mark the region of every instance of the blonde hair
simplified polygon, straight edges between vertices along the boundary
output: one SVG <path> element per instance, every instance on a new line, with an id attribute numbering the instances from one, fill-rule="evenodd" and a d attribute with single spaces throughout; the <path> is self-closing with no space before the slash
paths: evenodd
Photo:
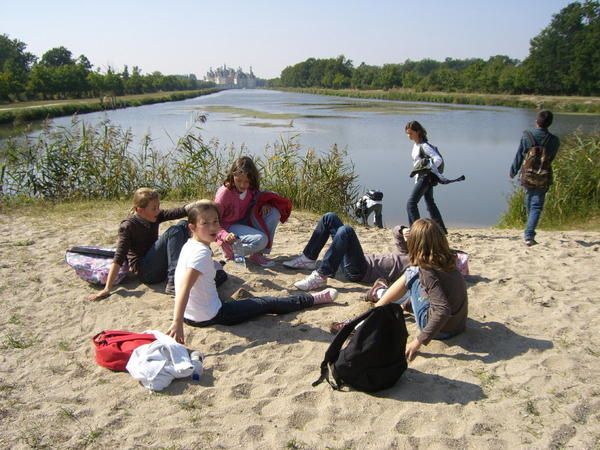
<path id="1" fill-rule="evenodd" d="M 214 202 L 205 198 L 194 203 L 188 210 L 188 222 L 192 224 L 196 225 L 198 220 L 202 215 L 208 211 L 213 210 L 215 211 L 220 223 L 220 213 L 218 205 Z"/>
<path id="2" fill-rule="evenodd" d="M 435 269 L 445 271 L 450 271 L 456 269 L 456 258 L 454 254 L 450 249 L 445 235 L 437 223 L 430 219 L 419 219 L 413 223 L 410 229 L 410 234 L 407 240 L 408 251 L 411 264 L 426 269 Z"/>
<path id="3" fill-rule="evenodd" d="M 146 208 L 151 201 L 159 201 L 160 199 L 159 193 L 155 190 L 147 187 L 143 187 L 136 190 L 133 197 L 133 206 L 131 210 L 132 214 L 136 208 Z"/>

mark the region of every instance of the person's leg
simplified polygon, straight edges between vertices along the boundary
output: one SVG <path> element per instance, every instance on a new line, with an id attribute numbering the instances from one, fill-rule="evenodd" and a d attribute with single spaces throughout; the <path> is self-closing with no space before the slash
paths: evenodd
<path id="1" fill-rule="evenodd" d="M 421 217 L 418 208 L 418 203 L 423 196 L 429 185 L 426 177 L 420 177 L 415 184 L 407 202 L 407 211 L 409 223 L 409 226 L 413 224 L 417 220 Z"/>
<path id="2" fill-rule="evenodd" d="M 447 234 L 447 230 L 444 223 L 440 212 L 434 200 L 433 191 L 434 187 L 430 184 L 428 189 L 425 190 L 424 195 L 425 200 L 429 214 L 432 220 L 436 222 L 441 228 L 444 233 Z"/>
<path id="3" fill-rule="evenodd" d="M 223 303 L 218 315 L 212 321 L 217 324 L 228 325 L 233 325 L 244 322 L 261 315 L 270 314 L 284 314 L 301 310 L 313 306 L 314 302 L 313 295 L 306 293 L 284 297 L 256 297 Z"/>
<path id="4" fill-rule="evenodd" d="M 317 260 L 320 253 L 330 236 L 333 238 L 340 227 L 344 225 L 340 218 L 334 213 L 327 213 L 321 217 L 321 218 L 317 224 L 310 238 L 303 251 L 304 256 L 312 260 Z"/>
<path id="5" fill-rule="evenodd" d="M 546 192 L 538 189 L 525 189 L 525 200 L 527 212 L 527 225 L 524 234 L 524 238 L 526 241 L 535 239 L 536 234 L 535 230 L 539 221 L 544 204 Z"/>
<path id="6" fill-rule="evenodd" d="M 158 283 L 166 280 L 173 280 L 175 271 L 180 253 L 183 246 L 187 241 L 189 237 L 188 221 L 182 220 L 177 224 L 170 227 L 160 236 L 151 249 L 147 252 L 142 261 L 140 275 L 140 280 L 145 283 L 150 284 Z"/>
<path id="7" fill-rule="evenodd" d="M 229 231 L 237 235 L 238 239 L 232 244 L 235 254 L 242 256 L 248 256 L 262 251 L 268 243 L 268 237 L 262 232 L 252 227 L 238 223 L 233 225 L 229 229 Z"/>
<path id="8" fill-rule="evenodd" d="M 379 228 L 383 228 L 382 209 L 382 204 L 377 204 L 373 206 L 373 208 L 375 216 L 375 225 Z"/>
<path id="9" fill-rule="evenodd" d="M 281 215 L 278 209 L 272 206 L 269 213 L 263 217 L 264 222 L 267 227 L 269 236 L 272 244 L 273 243 L 275 232 L 280 220 Z M 253 228 L 257 229 L 261 229 L 258 222 L 253 215 L 251 219 L 251 224 Z M 261 252 L 267 254 L 271 252 L 271 249 L 265 247 Z"/>

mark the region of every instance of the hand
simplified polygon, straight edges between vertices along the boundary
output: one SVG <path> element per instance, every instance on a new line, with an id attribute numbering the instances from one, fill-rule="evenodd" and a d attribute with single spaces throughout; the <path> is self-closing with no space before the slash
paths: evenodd
<path id="1" fill-rule="evenodd" d="M 237 240 L 237 236 L 233 233 L 228 233 L 224 239 L 225 242 L 230 244 Z"/>
<path id="2" fill-rule="evenodd" d="M 269 214 L 271 210 L 271 206 L 269 205 L 263 205 L 261 209 L 261 216 L 263 216 L 263 217 Z"/>
<path id="3" fill-rule="evenodd" d="M 166 334 L 170 336 L 175 339 L 177 343 L 183 344 L 181 345 L 185 344 L 184 337 L 183 322 L 173 321 Z"/>
<path id="4" fill-rule="evenodd" d="M 111 295 L 111 293 L 108 289 L 103 289 L 103 290 L 95 294 L 89 295 L 87 298 L 88 301 L 98 301 L 103 299 L 106 298 Z"/>
<path id="5" fill-rule="evenodd" d="M 406 358 L 409 362 L 413 361 L 417 353 L 421 346 L 421 343 L 416 339 L 414 339 L 411 343 L 406 346 L 406 350 L 405 352 Z"/>
<path id="6" fill-rule="evenodd" d="M 402 233 L 405 241 L 408 241 L 408 239 L 410 235 L 410 228 L 403 228 Z"/>

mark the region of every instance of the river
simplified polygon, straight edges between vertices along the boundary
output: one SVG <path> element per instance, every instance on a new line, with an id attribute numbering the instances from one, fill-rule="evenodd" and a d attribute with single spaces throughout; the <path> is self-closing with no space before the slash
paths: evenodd
<path id="1" fill-rule="evenodd" d="M 412 164 L 410 153 L 413 146 L 404 133 L 404 125 L 411 120 L 418 120 L 427 129 L 430 142 L 438 147 L 445 159 L 445 176 L 452 178 L 464 174 L 467 181 L 436 187 L 435 198 L 448 227 L 494 225 L 506 207 L 506 198 L 514 188 L 508 174 L 523 129 L 534 126 L 535 111 L 526 109 L 353 99 L 263 90 L 230 90 L 183 101 L 151 105 L 79 116 L 86 122 L 93 123 L 108 118 L 114 123 L 131 129 L 139 141 L 146 132 L 151 134 L 157 147 L 167 150 L 173 147 L 172 142 L 185 133 L 197 113 L 205 113 L 209 119 L 202 125 L 204 140 L 218 139 L 221 144 L 245 145 L 250 153 L 261 154 L 266 145 L 279 140 L 281 136 L 296 135 L 303 149 L 312 148 L 322 153 L 334 144 L 346 149 L 358 175 L 360 185 L 366 189 L 374 188 L 384 192 L 383 218 L 386 226 L 407 222 L 405 204 L 414 182 L 408 175 Z M 580 127 L 587 131 L 599 128 L 599 116 L 557 115 L 550 130 L 561 137 Z M 52 120 L 55 125 L 67 125 L 72 119 L 65 117 Z M 428 216 L 423 202 L 420 207 L 421 216 Z"/>

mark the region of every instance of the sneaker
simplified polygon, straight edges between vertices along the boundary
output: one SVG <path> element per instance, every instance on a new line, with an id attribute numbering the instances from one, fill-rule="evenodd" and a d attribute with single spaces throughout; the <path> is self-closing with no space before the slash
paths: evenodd
<path id="1" fill-rule="evenodd" d="M 170 278 L 167 281 L 165 288 L 165 293 L 169 295 L 174 296 L 175 294 L 175 286 L 174 279 Z"/>
<path id="2" fill-rule="evenodd" d="M 293 284 L 295 287 L 301 290 L 306 291 L 321 289 L 325 288 L 327 285 L 327 277 L 323 276 L 316 271 L 313 271 L 308 277 Z"/>
<path id="3" fill-rule="evenodd" d="M 274 261 L 269 259 L 262 254 L 260 253 L 256 253 L 248 257 L 249 260 L 262 267 L 272 267 L 276 264 L 275 263 Z"/>
<path id="4" fill-rule="evenodd" d="M 234 254 L 232 246 L 228 243 L 224 241 L 223 241 L 221 245 L 221 250 L 224 256 L 227 260 L 233 260 L 234 258 Z"/>
<path id="5" fill-rule="evenodd" d="M 373 303 L 376 303 L 380 298 L 378 291 L 382 289 L 388 289 L 387 281 L 383 278 L 378 278 L 368 292 L 365 297 L 365 301 Z"/>
<path id="6" fill-rule="evenodd" d="M 312 294 L 314 301 L 315 305 L 325 304 L 334 302 L 338 295 L 338 291 L 333 288 L 327 288 L 323 290 Z"/>
<path id="7" fill-rule="evenodd" d="M 297 269 L 312 270 L 316 269 L 316 261 L 308 258 L 303 254 L 302 254 L 289 261 L 285 261 L 283 264 L 284 267 L 293 269 Z"/>
<path id="8" fill-rule="evenodd" d="M 533 239 L 526 239 L 524 242 L 526 246 L 530 247 L 539 244 Z"/>

